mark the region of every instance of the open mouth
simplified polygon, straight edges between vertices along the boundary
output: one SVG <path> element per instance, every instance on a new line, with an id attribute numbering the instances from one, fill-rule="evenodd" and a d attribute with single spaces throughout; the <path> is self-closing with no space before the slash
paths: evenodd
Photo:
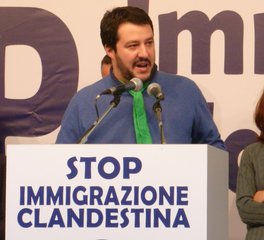
<path id="1" fill-rule="evenodd" d="M 149 63 L 145 61 L 143 62 L 139 62 L 135 64 L 137 66 L 135 67 L 143 68 L 147 67 L 149 64 Z"/>
<path id="2" fill-rule="evenodd" d="M 136 62 L 134 66 L 140 70 L 145 70 L 150 66 L 150 62 L 148 61 L 140 61 Z"/>

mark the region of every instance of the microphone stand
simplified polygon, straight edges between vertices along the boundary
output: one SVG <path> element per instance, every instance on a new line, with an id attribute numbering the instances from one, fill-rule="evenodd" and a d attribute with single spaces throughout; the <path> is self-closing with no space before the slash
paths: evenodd
<path id="1" fill-rule="evenodd" d="M 162 118 L 161 114 L 162 110 L 160 103 L 160 100 L 158 100 L 154 103 L 153 107 L 153 111 L 155 112 L 157 120 L 158 120 L 158 124 L 160 132 L 160 138 L 161 144 L 166 144 L 166 142 L 164 132 Z"/>
<path id="2" fill-rule="evenodd" d="M 103 116 L 98 117 L 97 119 L 92 125 L 84 134 L 80 139 L 78 142 L 80 144 L 85 144 L 87 142 L 88 138 L 93 131 L 99 124 L 109 113 L 109 112 L 119 104 L 120 100 L 120 94 L 114 94 L 114 98 L 110 103 L 110 105 L 105 111 L 102 115 Z"/>

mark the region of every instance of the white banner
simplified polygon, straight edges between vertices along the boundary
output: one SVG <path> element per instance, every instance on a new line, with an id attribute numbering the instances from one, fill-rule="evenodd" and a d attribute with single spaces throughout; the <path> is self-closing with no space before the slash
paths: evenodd
<path id="1" fill-rule="evenodd" d="M 116 240 L 149 239 L 158 240 L 163 239 L 172 240 L 177 239 L 218 240 L 227 239 L 228 232 L 227 195 L 227 152 L 204 145 L 92 145 L 88 147 L 84 145 L 8 145 L 7 150 L 7 184 L 6 219 L 6 240 L 53 239 L 60 240 L 85 239 L 96 240 L 101 239 Z"/>

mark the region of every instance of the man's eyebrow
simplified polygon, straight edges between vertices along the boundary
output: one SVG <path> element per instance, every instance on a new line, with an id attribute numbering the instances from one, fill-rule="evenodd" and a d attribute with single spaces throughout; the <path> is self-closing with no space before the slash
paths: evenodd
<path id="1" fill-rule="evenodd" d="M 132 40 L 127 42 L 126 41 L 125 45 L 136 44 L 140 42 L 137 40 Z"/>

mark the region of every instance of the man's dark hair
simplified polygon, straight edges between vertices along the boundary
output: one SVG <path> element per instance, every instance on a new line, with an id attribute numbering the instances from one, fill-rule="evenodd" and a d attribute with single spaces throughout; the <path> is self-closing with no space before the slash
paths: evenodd
<path id="1" fill-rule="evenodd" d="M 101 20 L 100 31 L 101 38 L 103 46 L 107 46 L 112 48 L 116 51 L 116 44 L 118 40 L 117 32 L 120 25 L 124 23 L 130 23 L 138 25 L 150 25 L 153 32 L 153 26 L 152 21 L 148 15 L 145 11 L 139 8 L 135 7 L 128 6 L 126 7 L 119 7 L 115 8 L 111 11 L 107 11 L 104 15 L 103 19 Z"/>

